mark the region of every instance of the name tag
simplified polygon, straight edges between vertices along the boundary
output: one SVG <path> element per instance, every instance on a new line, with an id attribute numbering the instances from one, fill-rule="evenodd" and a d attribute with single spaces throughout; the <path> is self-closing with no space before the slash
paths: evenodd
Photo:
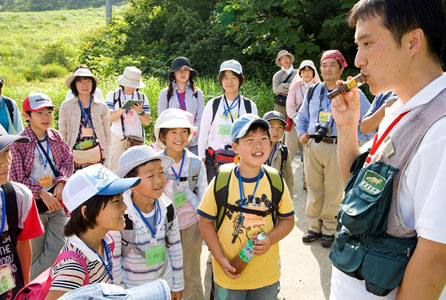
<path id="1" fill-rule="evenodd" d="M 231 135 L 231 133 L 232 125 L 226 125 L 223 124 L 219 125 L 219 134 L 222 135 Z"/>
<path id="2" fill-rule="evenodd" d="M 181 191 L 174 194 L 174 204 L 176 208 L 177 208 L 187 203 L 187 199 L 185 191 Z"/>
<path id="3" fill-rule="evenodd" d="M 243 224 L 243 225 L 248 227 L 265 225 L 266 223 L 266 217 L 256 215 L 252 214 L 245 213 L 244 215 L 245 217 Z M 262 211 L 266 211 L 266 208 L 264 207 L 247 207 L 250 209 Z"/>
<path id="4" fill-rule="evenodd" d="M 85 127 L 86 128 L 82 128 L 82 137 L 93 137 L 94 135 L 93 128 L 89 128 Z"/>
<path id="5" fill-rule="evenodd" d="M 127 124 L 131 124 L 135 123 L 135 112 L 132 110 L 130 110 L 129 113 L 125 114 L 124 119 L 124 120 Z"/>
<path id="6" fill-rule="evenodd" d="M 49 176 L 45 176 L 39 177 L 39 185 L 44 188 L 50 187 L 52 184 L 52 176 L 48 175 Z"/>
<path id="7" fill-rule="evenodd" d="M 329 122 L 331 118 L 331 113 L 327 112 L 320 112 L 319 115 L 319 122 Z"/>
<path id="8" fill-rule="evenodd" d="M 165 249 L 164 244 L 162 245 L 158 245 L 146 250 L 146 265 L 150 267 L 150 266 L 163 262 L 165 259 Z"/>
<path id="9" fill-rule="evenodd" d="M 3 265 L 1 269 L 0 270 L 0 295 L 14 288 L 15 286 L 15 282 L 13 278 L 12 270 L 10 264 L 6 264 L 8 265 Z"/>

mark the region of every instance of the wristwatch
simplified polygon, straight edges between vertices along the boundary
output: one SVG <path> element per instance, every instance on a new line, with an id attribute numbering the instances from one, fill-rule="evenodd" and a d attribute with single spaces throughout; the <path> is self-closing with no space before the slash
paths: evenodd
<path id="1" fill-rule="evenodd" d="M 143 116 L 145 113 L 145 111 L 140 112 L 142 113 L 136 113 L 140 116 Z"/>

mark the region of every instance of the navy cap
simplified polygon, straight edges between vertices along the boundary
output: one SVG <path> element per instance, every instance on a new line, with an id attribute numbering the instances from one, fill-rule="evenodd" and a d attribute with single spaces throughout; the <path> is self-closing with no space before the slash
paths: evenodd
<path id="1" fill-rule="evenodd" d="M 13 143 L 15 142 L 22 143 L 26 143 L 30 142 L 30 139 L 29 138 L 24 136 L 12 135 L 8 134 L 2 125 L 0 125 L 0 152 L 2 151 Z"/>
<path id="2" fill-rule="evenodd" d="M 265 120 L 253 114 L 245 114 L 235 121 L 232 127 L 231 134 L 231 138 L 232 142 L 234 142 L 239 138 L 245 136 L 249 129 L 253 124 L 259 124 L 263 125 L 269 131 L 270 127 L 269 123 Z"/>
<path id="3" fill-rule="evenodd" d="M 287 124 L 287 123 L 284 117 L 280 112 L 276 111 L 270 111 L 266 113 L 265 113 L 263 117 L 266 121 L 275 120 L 281 120 L 285 127 Z"/>

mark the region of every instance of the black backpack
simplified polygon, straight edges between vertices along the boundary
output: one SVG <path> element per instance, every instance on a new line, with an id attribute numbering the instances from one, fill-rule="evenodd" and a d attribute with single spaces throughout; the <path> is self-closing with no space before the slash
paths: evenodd
<path id="1" fill-rule="evenodd" d="M 3 96 L 3 97 L 5 101 L 4 101 L 8 110 L 12 124 L 14 123 L 14 106 L 13 108 L 12 100 L 9 98 L 5 96 Z"/>
<path id="2" fill-rule="evenodd" d="M 215 118 L 219 105 L 221 101 L 222 97 L 221 96 L 219 97 L 214 99 L 213 103 L 212 104 L 212 109 L 213 113 L 211 123 L 212 124 Z M 252 113 L 251 100 L 247 99 L 248 98 L 243 98 L 245 109 L 247 113 Z"/>
<path id="3" fill-rule="evenodd" d="M 18 211 L 16 193 L 14 188 L 11 182 L 7 182 L 6 184 L 2 185 L 4 191 L 6 210 L 6 214 L 8 225 L 8 233 L 10 237 L 13 244 L 17 246 L 17 238 L 21 231 L 18 227 Z"/>

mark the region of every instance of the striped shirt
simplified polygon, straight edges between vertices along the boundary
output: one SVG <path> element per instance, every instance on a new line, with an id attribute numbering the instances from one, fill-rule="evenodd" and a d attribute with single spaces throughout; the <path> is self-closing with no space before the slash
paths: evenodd
<path id="1" fill-rule="evenodd" d="M 110 234 L 114 240 L 116 246 L 113 255 L 113 275 L 118 283 L 122 280 L 122 285 L 126 288 L 131 288 L 161 278 L 165 279 L 168 283 L 171 291 L 182 291 L 184 288 L 183 265 L 183 256 L 177 216 L 175 216 L 170 230 L 166 230 L 167 220 L 166 216 L 167 206 L 172 202 L 164 194 L 157 200 L 161 210 L 160 214 L 162 217 L 161 221 L 157 223 L 155 237 L 153 237 L 139 214 L 136 210 L 131 199 L 131 189 L 123 193 L 124 201 L 128 207 L 126 213 L 133 222 L 133 230 L 110 231 Z M 147 251 L 158 245 L 164 245 L 166 235 L 170 246 L 165 248 L 165 260 L 154 264 L 150 266 L 146 266 L 146 251 Z M 150 217 L 150 212 L 146 217 Z"/>
<path id="2" fill-rule="evenodd" d="M 50 274 L 52 279 L 50 290 L 68 292 L 83 286 L 83 283 L 86 275 L 83 267 L 75 258 L 69 258 L 61 261 L 52 267 Z M 92 250 L 78 237 L 75 235 L 68 238 L 61 252 L 72 251 L 81 253 L 87 265 L 88 269 L 89 282 L 90 284 L 102 282 L 111 283 L 111 280 L 103 264 L 96 253 Z M 107 251 L 111 252 L 110 244 L 113 243 L 113 239 L 107 234 L 104 238 L 107 245 Z M 108 263 L 106 259 L 104 261 L 109 269 L 113 268 Z M 104 258 L 106 257 L 104 252 Z"/>

